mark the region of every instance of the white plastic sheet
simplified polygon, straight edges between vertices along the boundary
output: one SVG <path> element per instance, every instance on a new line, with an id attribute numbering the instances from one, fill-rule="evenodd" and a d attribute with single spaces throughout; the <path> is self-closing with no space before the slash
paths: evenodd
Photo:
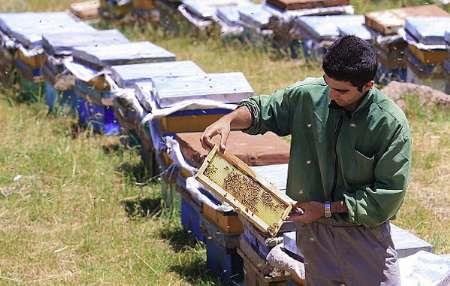
<path id="1" fill-rule="evenodd" d="M 415 286 L 446 286 L 450 285 L 450 256 L 442 256 L 423 251 L 420 251 L 415 254 L 401 259 L 399 260 L 400 268 L 400 272 L 402 285 Z"/>

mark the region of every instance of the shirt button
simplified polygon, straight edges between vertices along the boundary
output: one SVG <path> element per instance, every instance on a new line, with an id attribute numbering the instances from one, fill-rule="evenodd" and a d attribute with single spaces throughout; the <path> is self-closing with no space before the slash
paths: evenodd
<path id="1" fill-rule="evenodd" d="M 300 189 L 299 194 L 303 194 L 303 190 L 301 190 Z"/>
<path id="2" fill-rule="evenodd" d="M 309 128 L 311 128 L 312 124 L 310 123 L 308 123 L 307 126 Z"/>
<path id="3" fill-rule="evenodd" d="M 309 164 L 307 165 L 311 164 L 311 160 L 309 160 L 305 162 L 307 163 L 305 164 Z"/>
<path id="4" fill-rule="evenodd" d="M 356 126 L 356 124 L 354 123 L 350 123 L 350 127 L 355 128 Z"/>

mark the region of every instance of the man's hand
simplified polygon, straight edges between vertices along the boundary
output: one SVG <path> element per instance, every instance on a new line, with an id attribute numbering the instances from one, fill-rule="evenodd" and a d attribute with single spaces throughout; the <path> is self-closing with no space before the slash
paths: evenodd
<path id="1" fill-rule="evenodd" d="M 231 128 L 231 121 L 224 117 L 207 127 L 202 135 L 201 139 L 201 143 L 204 149 L 209 150 L 213 148 L 215 144 L 212 140 L 215 135 L 220 135 L 220 150 L 223 152 L 225 149 L 227 140 L 229 136 Z"/>
<path id="2" fill-rule="evenodd" d="M 295 222 L 299 222 L 307 224 L 314 222 L 318 220 L 322 217 L 324 216 L 324 204 L 320 202 L 312 201 L 308 202 L 297 203 L 295 206 L 294 204 L 294 209 L 299 209 L 303 210 L 303 214 L 295 213 L 291 214 L 289 218 L 288 219 Z"/>

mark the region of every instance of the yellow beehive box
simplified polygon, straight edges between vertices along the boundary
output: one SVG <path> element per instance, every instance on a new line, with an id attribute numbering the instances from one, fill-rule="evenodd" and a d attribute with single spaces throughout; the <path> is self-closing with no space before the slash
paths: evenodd
<path id="1" fill-rule="evenodd" d="M 221 200 L 225 201 L 229 204 L 239 213 L 263 232 L 273 236 L 277 234 L 283 222 L 289 215 L 292 209 L 293 200 L 286 195 L 280 192 L 272 185 L 259 178 L 253 170 L 237 157 L 225 151 L 225 153 L 219 152 L 218 146 L 215 146 L 206 158 L 195 177 L 200 182 Z"/>

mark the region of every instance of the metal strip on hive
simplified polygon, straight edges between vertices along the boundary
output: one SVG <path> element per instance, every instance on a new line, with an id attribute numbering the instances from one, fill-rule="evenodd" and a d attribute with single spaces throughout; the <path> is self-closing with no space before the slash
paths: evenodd
<path id="1" fill-rule="evenodd" d="M 275 237 L 283 222 L 288 216 L 292 208 L 292 200 L 284 194 L 279 192 L 272 185 L 267 183 L 253 172 L 248 166 L 232 154 L 219 152 L 217 144 L 208 155 L 195 177 L 200 182 L 218 197 L 229 204 L 249 221 L 262 231 Z"/>
<path id="2" fill-rule="evenodd" d="M 172 61 L 174 62 L 152 63 L 114 66 L 111 68 L 112 74 L 112 78 L 122 87 L 130 86 L 134 83 L 140 81 L 149 80 L 155 77 L 179 77 L 184 76 L 205 75 L 205 73 L 198 65 L 191 61 Z"/>
<path id="3" fill-rule="evenodd" d="M 103 45 L 107 46 L 113 44 L 128 43 L 129 41 L 124 35 L 117 30 L 102 30 L 104 31 L 84 32 L 68 32 L 44 34 L 43 37 L 43 46 L 47 53 L 55 55 L 70 55 L 72 51 L 75 47 L 88 46 L 98 46 Z"/>
<path id="4" fill-rule="evenodd" d="M 204 99 L 215 100 L 224 103 L 236 103 L 254 94 L 254 91 L 242 73 L 219 73 L 217 74 L 210 74 L 202 76 L 198 76 L 171 78 L 158 78 L 152 79 L 154 88 L 153 95 L 157 104 L 160 108 L 164 108 L 172 106 L 177 103 L 184 100 L 193 100 Z"/>
<path id="5" fill-rule="evenodd" d="M 75 61 L 96 67 L 101 67 L 118 65 L 122 65 L 142 63 L 150 63 L 170 61 L 175 61 L 175 55 L 161 47 L 160 47 L 149 42 L 134 42 L 130 43 L 91 47 L 84 47 L 78 48 L 73 51 L 73 57 Z"/>

